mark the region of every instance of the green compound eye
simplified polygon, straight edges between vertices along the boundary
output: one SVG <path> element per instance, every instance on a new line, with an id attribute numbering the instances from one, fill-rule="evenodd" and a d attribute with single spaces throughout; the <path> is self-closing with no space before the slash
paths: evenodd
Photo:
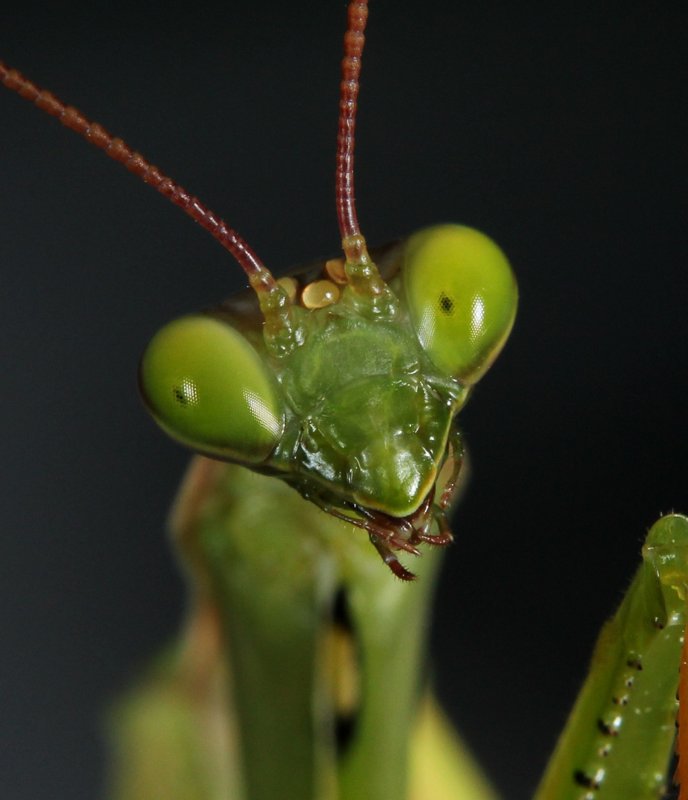
<path id="1" fill-rule="evenodd" d="M 410 237 L 404 250 L 403 283 L 411 317 L 421 344 L 436 365 L 466 384 L 475 384 L 490 367 L 506 342 L 514 321 L 518 297 L 517 286 L 508 261 L 500 249 L 486 236 L 471 228 L 447 224 L 424 229 Z"/>
<path id="2" fill-rule="evenodd" d="M 155 335 L 142 357 L 140 368 L 140 384 L 143 397 L 157 423 L 171 436 L 186 445 L 206 453 L 257 464 L 266 459 L 279 439 L 283 424 L 282 407 L 273 383 L 255 350 L 241 335 L 228 325 L 212 317 L 188 316 L 168 324 Z"/>

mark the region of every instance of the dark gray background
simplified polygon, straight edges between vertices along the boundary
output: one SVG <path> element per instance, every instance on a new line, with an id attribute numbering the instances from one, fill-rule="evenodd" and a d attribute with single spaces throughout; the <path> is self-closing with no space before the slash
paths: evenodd
<path id="1" fill-rule="evenodd" d="M 447 707 L 509 799 L 529 796 L 583 673 L 596 631 L 630 579 L 644 532 L 661 511 L 688 509 L 688 464 L 685 404 L 688 349 L 685 210 L 685 17 L 675 4 L 556 3 L 545 6 L 427 2 L 411 13 L 396 1 L 373 2 L 364 69 L 357 166 L 360 219 L 369 242 L 383 242 L 435 221 L 456 220 L 484 229 L 511 255 L 523 296 L 513 339 L 462 415 L 473 458 L 473 483 L 454 523 L 457 540 L 446 561 L 434 634 L 434 677 Z M 9 93 L 0 93 L 1 432 L 3 452 L 0 578 L 0 787 L 8 800 L 95 798 L 103 771 L 101 712 L 142 663 L 174 633 L 184 607 L 183 589 L 166 546 L 163 521 L 188 456 L 158 433 L 139 405 L 135 380 L 138 356 L 153 331 L 175 315 L 211 304 L 243 282 L 238 268 L 205 233 L 107 159 Z M 60 4 L 49 18 L 30 3 L 2 18 L 0 56 L 119 134 L 224 215 L 277 271 L 338 249 L 332 174 L 344 2 L 273 5 L 259 2 L 191 9 L 179 3 L 114 11 L 108 4 Z"/>

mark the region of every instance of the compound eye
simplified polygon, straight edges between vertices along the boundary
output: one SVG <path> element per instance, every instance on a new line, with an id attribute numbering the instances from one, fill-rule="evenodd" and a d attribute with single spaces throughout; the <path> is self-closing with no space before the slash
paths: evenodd
<path id="1" fill-rule="evenodd" d="M 500 249 L 486 236 L 471 228 L 455 225 L 441 225 L 422 230 L 410 237 L 404 249 L 403 284 L 411 318 L 421 344 L 436 365 L 464 383 L 473 385 L 485 374 L 503 347 L 514 322 L 518 297 L 517 286 L 508 261 Z"/>
<path id="2" fill-rule="evenodd" d="M 188 316 L 168 324 L 156 334 L 148 346 L 141 360 L 139 378 L 143 399 L 155 420 L 173 438 L 190 447 L 212 455 L 253 463 L 264 462 L 278 442 L 283 426 L 283 409 L 272 378 L 255 350 L 244 337 L 226 323 L 211 317 Z"/>

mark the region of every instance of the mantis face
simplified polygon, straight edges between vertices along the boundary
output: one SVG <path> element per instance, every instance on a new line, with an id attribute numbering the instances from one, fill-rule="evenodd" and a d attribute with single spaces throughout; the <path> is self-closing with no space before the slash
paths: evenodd
<path id="1" fill-rule="evenodd" d="M 409 549 L 426 537 L 436 540 L 444 532 L 442 512 L 447 499 L 434 502 L 434 487 L 443 464 L 450 458 L 456 478 L 461 450 L 451 422 L 466 400 L 473 384 L 483 376 L 502 348 L 513 324 L 517 302 L 516 284 L 507 260 L 495 244 L 479 232 L 454 224 L 425 229 L 380 254 L 380 270 L 388 285 L 380 296 L 372 298 L 358 294 L 340 261 L 331 260 L 302 278 L 284 279 L 282 302 L 293 301 L 293 336 L 278 348 L 263 329 L 256 298 L 238 297 L 217 310 L 171 323 L 155 336 L 142 358 L 140 381 L 143 397 L 156 421 L 174 438 L 197 450 L 279 476 L 329 512 L 345 515 L 396 548 Z M 439 523 L 439 533 L 429 533 L 433 519 Z M 411 517 L 410 530 L 403 531 L 403 519 Z"/>

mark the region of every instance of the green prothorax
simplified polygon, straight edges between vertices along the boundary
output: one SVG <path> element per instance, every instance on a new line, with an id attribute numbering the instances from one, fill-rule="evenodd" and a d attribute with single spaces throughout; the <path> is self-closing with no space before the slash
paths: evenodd
<path id="1" fill-rule="evenodd" d="M 185 317 L 166 326 L 154 338 L 142 358 L 140 381 L 143 395 L 155 419 L 173 437 L 196 450 L 283 478 L 302 494 L 332 512 L 360 518 L 398 520 L 414 514 L 432 499 L 435 482 L 446 459 L 460 460 L 459 434 L 453 431 L 452 420 L 467 399 L 471 386 L 486 372 L 505 342 L 513 323 L 517 302 L 516 284 L 505 256 L 487 237 L 469 228 L 446 224 L 426 229 L 375 256 L 386 283 L 383 298 L 362 294 L 338 260 L 330 260 L 304 276 L 283 279 L 285 297 L 291 304 L 289 346 L 271 347 L 254 297 L 240 296 L 208 314 Z"/>

